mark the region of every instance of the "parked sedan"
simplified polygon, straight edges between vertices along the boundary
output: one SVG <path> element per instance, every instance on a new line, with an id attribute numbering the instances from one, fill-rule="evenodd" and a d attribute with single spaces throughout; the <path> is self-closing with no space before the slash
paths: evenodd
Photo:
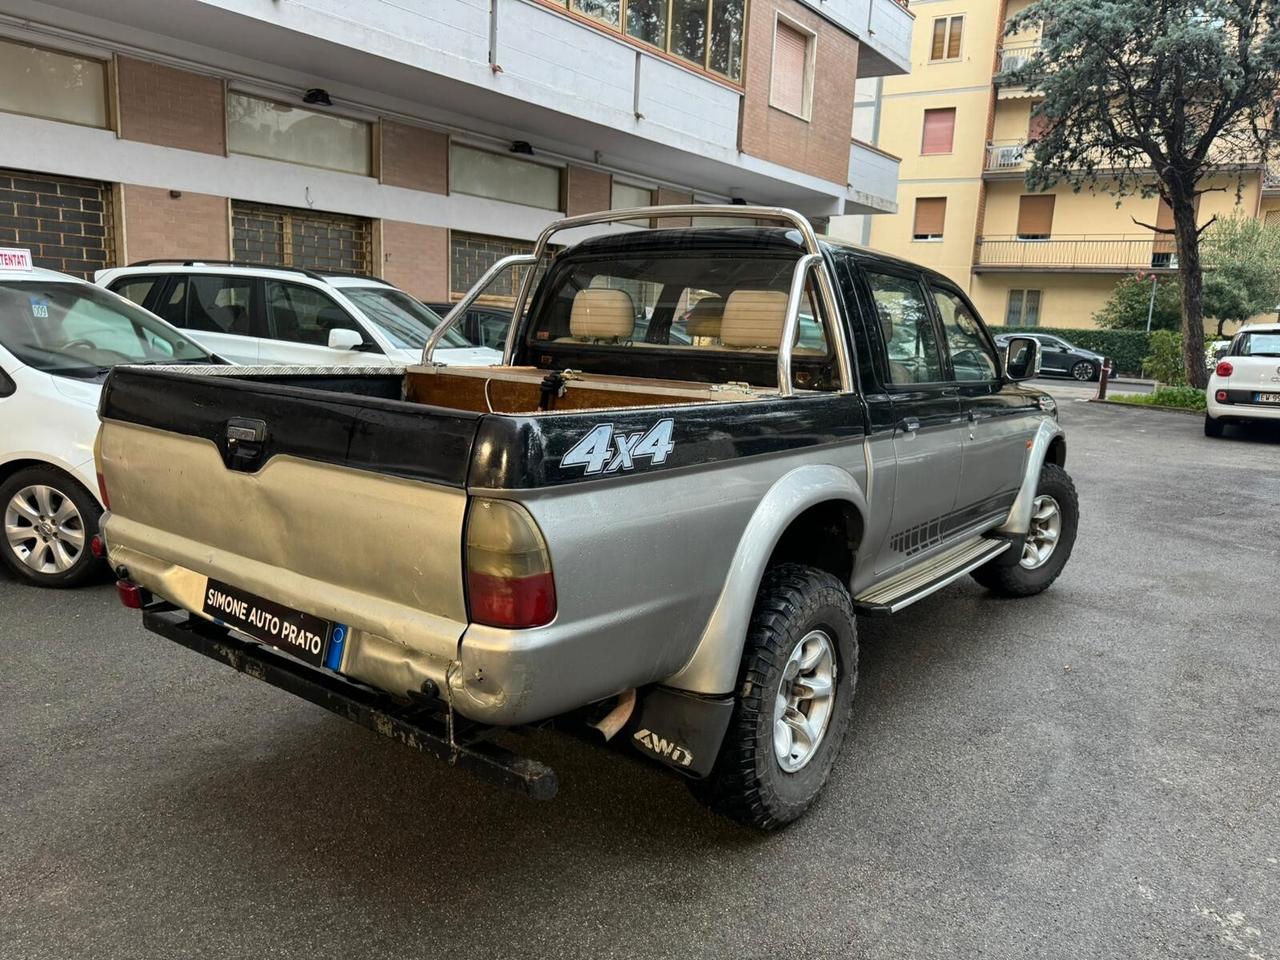
<path id="1" fill-rule="evenodd" d="M 1102 355 L 1079 347 L 1057 336 L 1032 332 L 1016 334 L 1016 336 L 1029 336 L 1040 342 L 1041 372 L 1046 375 L 1065 376 L 1081 381 L 1093 381 L 1099 378 L 1105 359 Z M 1007 347 L 1008 342 L 1014 334 L 1001 334 L 994 338 L 1002 353 Z"/>
<path id="2" fill-rule="evenodd" d="M 0 250 L 0 511 L 3 515 L 4 536 L 0 543 L 0 561 L 28 583 L 50 587 L 71 587 L 93 578 L 95 563 L 90 548 L 104 505 L 98 495 L 92 447 L 98 428 L 97 408 L 106 375 L 114 364 L 204 364 L 221 362 L 176 329 L 122 297 L 70 276 L 33 267 L 27 250 Z"/>

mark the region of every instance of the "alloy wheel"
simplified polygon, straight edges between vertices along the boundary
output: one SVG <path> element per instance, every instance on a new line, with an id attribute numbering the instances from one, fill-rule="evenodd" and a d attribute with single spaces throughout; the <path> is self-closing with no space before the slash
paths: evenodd
<path id="1" fill-rule="evenodd" d="M 826 630 L 814 629 L 807 633 L 794 647 L 784 668 L 777 693 L 774 714 L 774 747 L 776 760 L 786 773 L 796 773 L 812 759 L 825 735 L 834 711 L 837 669 L 834 643 Z"/>
<path id="2" fill-rule="evenodd" d="M 85 521 L 72 500 L 56 488 L 48 485 L 33 485 L 19 489 L 5 506 L 4 519 L 5 538 L 9 548 L 22 564 L 38 574 L 53 575 L 65 573 L 76 565 L 86 549 Z"/>
<path id="3" fill-rule="evenodd" d="M 1056 548 L 1062 530 L 1062 514 L 1058 503 L 1052 496 L 1040 495 L 1034 501 L 1030 528 L 1024 544 L 1020 564 L 1025 569 L 1034 570 L 1044 565 L 1050 558 Z"/>
<path id="4" fill-rule="evenodd" d="M 1094 377 L 1094 365 L 1086 361 L 1080 361 L 1072 367 L 1071 373 L 1074 379 L 1081 381 L 1091 381 Z"/>

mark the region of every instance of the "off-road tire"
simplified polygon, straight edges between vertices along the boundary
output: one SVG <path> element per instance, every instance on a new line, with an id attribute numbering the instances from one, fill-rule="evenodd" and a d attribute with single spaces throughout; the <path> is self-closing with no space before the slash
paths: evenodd
<path id="1" fill-rule="evenodd" d="M 1061 532 L 1052 556 L 1040 567 L 1033 569 L 1024 568 L 1015 560 L 1002 555 L 972 572 L 972 577 L 980 584 L 997 595 L 1016 598 L 1032 596 L 1045 590 L 1057 579 L 1070 557 L 1078 529 L 1079 509 L 1078 496 L 1071 478 L 1063 468 L 1053 464 L 1045 464 L 1041 470 L 1036 495 L 1048 494 L 1057 501 L 1062 518 Z"/>
<path id="2" fill-rule="evenodd" d="M 848 730 L 857 678 L 858 651 L 854 613 L 848 589 L 832 574 L 800 564 L 780 564 L 768 570 L 759 589 L 744 648 L 733 715 L 714 768 L 706 779 L 689 783 L 696 797 L 716 811 L 748 826 L 772 831 L 798 818 L 810 807 L 825 783 Z M 808 762 L 793 774 L 784 771 L 774 752 L 774 710 L 785 665 L 798 642 L 817 627 L 826 631 L 833 642 L 836 660 L 835 691 L 829 725 Z"/>
<path id="3" fill-rule="evenodd" d="M 69 474 L 51 466 L 32 466 L 17 471 L 0 483 L 0 518 L 2 518 L 11 500 L 19 491 L 32 486 L 48 486 L 72 502 L 81 517 L 84 533 L 84 543 L 76 562 L 69 569 L 56 573 L 42 573 L 27 566 L 18 556 L 6 537 L 0 540 L 0 560 L 23 581 L 39 586 L 51 588 L 71 588 L 81 586 L 102 576 L 106 566 L 93 556 L 89 545 L 91 540 L 98 532 L 102 510 L 94 496 Z"/>
<path id="4" fill-rule="evenodd" d="M 1225 432 L 1225 424 L 1221 421 L 1214 418 L 1206 414 L 1204 420 L 1204 434 L 1206 437 L 1217 438 L 1223 437 Z"/>

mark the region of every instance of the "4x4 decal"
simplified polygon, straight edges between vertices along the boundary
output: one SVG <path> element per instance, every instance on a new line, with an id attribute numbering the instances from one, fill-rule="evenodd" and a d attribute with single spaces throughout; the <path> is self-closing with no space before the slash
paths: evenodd
<path id="1" fill-rule="evenodd" d="M 631 433 L 616 432 L 613 423 L 597 425 L 577 442 L 561 459 L 561 467 L 582 466 L 586 475 L 634 470 L 636 460 L 648 458 L 652 464 L 662 464 L 674 449 L 673 433 L 674 419 L 668 418 L 659 421 L 647 431 Z"/>

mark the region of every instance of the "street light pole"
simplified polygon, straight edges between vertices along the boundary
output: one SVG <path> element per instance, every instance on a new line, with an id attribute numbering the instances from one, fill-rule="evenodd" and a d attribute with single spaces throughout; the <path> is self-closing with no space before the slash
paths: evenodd
<path id="1" fill-rule="evenodd" d="M 1146 324 L 1146 332 L 1150 334 L 1153 315 L 1154 304 L 1158 282 L 1158 274 L 1152 273 L 1152 279 L 1153 281 L 1149 301 L 1148 312 Z"/>

